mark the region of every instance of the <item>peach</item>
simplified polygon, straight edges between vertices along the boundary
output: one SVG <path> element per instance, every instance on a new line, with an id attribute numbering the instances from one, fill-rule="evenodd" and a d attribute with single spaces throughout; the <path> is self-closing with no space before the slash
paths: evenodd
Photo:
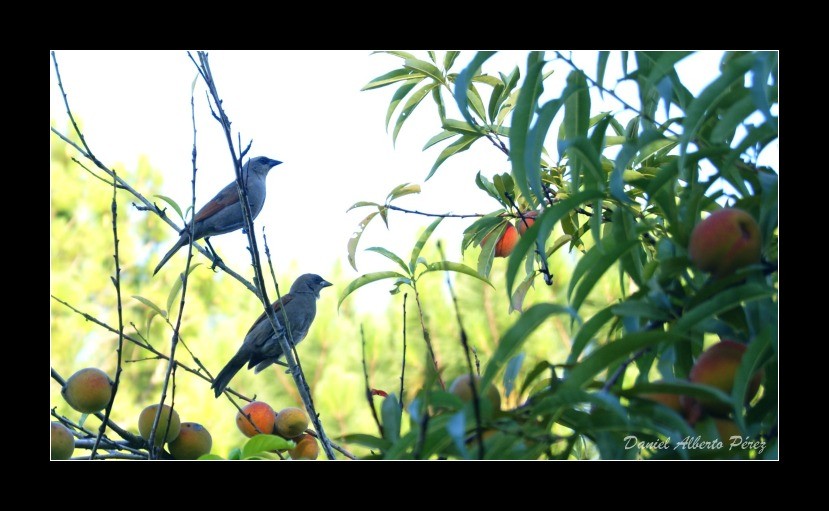
<path id="1" fill-rule="evenodd" d="M 240 431 L 247 437 L 252 437 L 258 434 L 270 434 L 273 432 L 275 419 L 276 414 L 271 406 L 263 402 L 255 401 L 248 404 L 242 408 L 242 412 L 237 413 L 236 418 L 236 424 Z"/>
<path id="2" fill-rule="evenodd" d="M 459 397 L 466 402 L 472 401 L 473 397 L 470 381 L 470 376 L 468 373 L 459 376 L 453 381 L 449 388 L 449 392 Z M 501 406 L 501 400 L 499 391 L 494 386 L 490 384 L 487 388 L 485 393 L 483 393 L 480 384 L 480 377 L 475 376 L 475 387 L 479 396 L 485 396 L 491 403 L 494 411 L 499 411 Z"/>
<path id="3" fill-rule="evenodd" d="M 301 409 L 294 407 L 289 407 L 282 410 L 277 414 L 274 430 L 277 434 L 285 438 L 293 438 L 303 434 L 308 427 L 309 423 L 309 419 L 306 413 Z"/>
<path id="4" fill-rule="evenodd" d="M 518 230 L 519 234 L 523 236 L 527 229 L 533 225 L 538 215 L 538 211 L 529 211 L 524 213 L 524 218 L 517 218 L 515 222 Z"/>
<path id="5" fill-rule="evenodd" d="M 94 413 L 103 410 L 109 402 L 112 396 L 113 383 L 106 373 L 96 368 L 86 368 L 78 371 L 68 378 L 61 392 L 64 398 L 71 407 L 80 413 Z"/>
<path id="6" fill-rule="evenodd" d="M 194 460 L 205 454 L 209 453 L 212 447 L 212 437 L 207 429 L 200 424 L 191 422 L 183 422 L 179 434 L 174 441 L 168 443 L 168 450 L 173 457 L 178 460 Z"/>
<path id="7" fill-rule="evenodd" d="M 66 460 L 70 459 L 74 451 L 75 446 L 74 441 L 74 437 L 67 427 L 57 422 L 51 422 L 51 460 Z"/>
<path id="8" fill-rule="evenodd" d="M 715 387 L 727 394 L 731 394 L 736 374 L 746 349 L 746 345 L 732 340 L 725 339 L 709 348 L 701 354 L 690 371 L 689 380 L 694 383 L 703 384 Z M 698 401 L 703 410 L 715 415 L 726 415 L 731 410 L 725 405 L 715 401 L 703 398 Z M 751 400 L 756 394 L 759 388 L 762 377 L 762 372 L 758 372 L 751 380 L 747 391 L 746 400 Z"/>
<path id="9" fill-rule="evenodd" d="M 759 228 L 755 219 L 747 212 L 739 209 L 725 208 L 713 213 L 697 225 L 692 232 L 688 248 L 689 257 L 697 268 L 710 273 L 715 277 L 723 277 L 731 274 L 738 269 L 760 261 L 761 242 Z"/>
<path id="10" fill-rule="evenodd" d="M 292 460 L 316 460 L 319 454 L 319 446 L 317 440 L 312 435 L 304 434 L 303 435 L 294 439 L 296 446 L 295 448 L 287 450 Z"/>
<path id="11" fill-rule="evenodd" d="M 181 427 L 180 415 L 168 405 L 164 404 L 162 408 L 157 427 L 154 442 L 156 446 L 160 446 L 166 442 L 170 442 L 176 439 L 179 434 Z M 149 441 L 152 426 L 159 404 L 154 404 L 146 407 L 140 414 L 138 425 L 140 434 L 145 440 Z"/>

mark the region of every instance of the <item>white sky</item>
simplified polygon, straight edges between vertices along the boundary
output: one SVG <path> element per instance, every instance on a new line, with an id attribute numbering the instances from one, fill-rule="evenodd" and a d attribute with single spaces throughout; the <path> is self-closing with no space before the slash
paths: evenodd
<path id="1" fill-rule="evenodd" d="M 360 220 L 370 212 L 367 208 L 346 213 L 347 207 L 360 200 L 381 202 L 394 186 L 407 182 L 422 184 L 423 192 L 394 202 L 399 206 L 433 212 L 484 213 L 497 209 L 497 204 L 474 186 L 474 175 L 480 170 L 487 176 L 510 169 L 508 160 L 484 140 L 476 142 L 472 149 L 447 160 L 428 183 L 423 181 L 445 142 L 422 152 L 425 142 L 441 130 L 433 102 L 428 96 L 399 132 L 396 150 L 384 128 L 385 113 L 395 86 L 360 93 L 360 88 L 372 79 L 400 66 L 402 60 L 388 55 L 370 55 L 370 51 L 210 51 L 210 63 L 226 112 L 245 143 L 253 138 L 250 156 L 264 155 L 284 161 L 268 176 L 268 196 L 256 228 L 265 225 L 277 273 L 294 262 L 299 272 L 328 273 L 338 260 L 352 279 L 362 273 L 392 269 L 391 261 L 362 249 L 379 244 L 407 258 L 419 230 L 432 220 L 390 211 L 388 232 L 377 217 L 363 235 L 357 255 L 359 274 L 348 266 L 346 243 Z M 190 202 L 192 134 L 189 91 L 197 72 L 184 51 L 57 51 L 56 56 L 74 115 L 82 120 L 85 138 L 104 164 L 134 167 L 142 153 L 165 175 L 161 190 L 140 190 L 147 196 L 160 192 L 184 205 Z M 221 128 L 208 112 L 202 82 L 196 87 L 196 118 L 198 133 L 197 209 L 234 178 L 229 154 Z M 695 95 L 714 78 L 722 52 L 701 52 L 679 63 L 680 78 Z M 242 233 L 238 232 L 212 238 L 212 244 L 229 265 L 246 271 L 249 262 Z M 434 234 L 444 239 L 448 259 L 460 260 L 461 232 L 471 221 L 446 219 Z M 484 71 L 508 73 L 516 63 L 524 74 L 527 52 L 501 52 L 484 65 Z M 50 117 L 54 127 L 65 133 L 67 119 L 50 59 Z M 569 69 L 557 62 L 544 69 L 560 69 L 545 84 L 547 91 L 557 95 Z M 381 283 L 357 291 L 361 302 L 383 300 L 389 287 Z M 595 52 L 575 52 L 573 59 L 595 78 Z M 621 74 L 618 52 L 613 52 L 604 83 L 611 86 Z M 593 112 L 622 110 L 612 99 L 601 106 L 598 95 L 593 95 Z M 617 91 L 634 105 L 639 105 L 634 86 L 622 85 Z M 459 73 L 475 53 L 463 51 L 452 69 Z M 178 236 L 170 229 L 169 242 L 151 256 L 154 264 Z M 777 168 L 776 142 L 767 162 Z M 448 117 L 460 118 L 452 104 L 447 106 Z M 413 52 L 427 61 L 426 52 Z M 555 123 L 550 136 L 558 132 Z"/>

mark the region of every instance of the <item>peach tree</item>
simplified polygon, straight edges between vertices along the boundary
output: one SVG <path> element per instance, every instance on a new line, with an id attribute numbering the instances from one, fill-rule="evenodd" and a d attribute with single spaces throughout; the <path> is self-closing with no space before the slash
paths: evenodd
<path id="1" fill-rule="evenodd" d="M 408 261 L 381 247 L 371 247 L 396 265 L 393 270 L 362 275 L 343 291 L 340 302 L 364 285 L 390 278 L 396 288 L 415 287 L 420 276 L 431 271 L 459 272 L 489 282 L 498 244 L 513 224 L 523 232 L 506 260 L 503 290 L 519 313 L 489 358 L 476 368 L 469 353 L 474 340 L 461 334 L 471 391 L 465 398 L 447 390 L 436 361 L 426 366 L 425 384 L 409 404 L 392 394 L 383 399 L 377 419 L 379 435 L 353 434 L 348 439 L 371 448 L 374 458 L 484 458 L 563 459 L 584 457 L 619 458 L 776 458 L 778 394 L 777 253 L 778 170 L 757 160 L 777 139 L 777 52 L 725 52 L 716 75 L 695 95 L 681 81 L 678 64 L 693 52 L 597 52 L 595 69 L 584 69 L 564 52 L 529 52 L 525 66 L 490 75 L 481 70 L 495 52 L 478 52 L 464 69 L 453 70 L 459 52 L 415 54 L 390 50 L 400 66 L 368 82 L 364 89 L 395 88 L 385 119 L 395 140 L 414 109 L 431 102 L 436 105 L 438 131 L 423 148 L 445 144 L 426 176 L 427 181 L 452 156 L 490 143 L 502 153 L 508 172 L 487 176 L 478 172 L 467 191 L 489 195 L 498 206 L 493 212 L 468 221 L 461 248 L 477 259 L 477 268 L 446 261 L 426 262 L 420 254 L 441 217 L 428 226 Z M 572 337 L 568 355 L 522 368 L 522 353 L 532 334 L 554 316 L 566 319 Z M 420 190 L 416 185 L 400 185 L 382 202 L 359 202 L 353 207 L 370 209 L 360 232 L 376 217 L 403 210 L 392 202 Z M 527 293 L 558 282 L 566 288 L 565 296 L 522 306 Z M 723 360 L 700 360 L 705 349 L 724 341 L 741 347 Z M 614 275 L 621 293 L 609 300 L 592 293 L 601 279 Z M 505 409 L 490 397 L 493 384 L 521 397 L 517 406 Z M 554 272 L 549 258 L 563 250 L 574 262 L 564 274 Z M 604 80 L 611 59 L 621 65 L 621 78 L 612 86 Z M 614 103 L 614 112 L 596 110 L 590 94 Z M 348 244 L 352 264 L 360 237 L 356 234 Z M 634 100 L 617 92 L 622 85 L 636 89 Z M 567 80 L 555 88 L 551 77 L 565 72 Z M 710 216 L 712 226 L 694 229 Z M 688 253 L 693 236 L 695 254 Z"/>

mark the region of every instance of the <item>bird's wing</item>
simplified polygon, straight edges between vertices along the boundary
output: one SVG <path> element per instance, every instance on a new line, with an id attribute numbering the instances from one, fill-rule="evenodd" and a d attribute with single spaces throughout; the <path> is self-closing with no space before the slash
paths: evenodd
<path id="1" fill-rule="evenodd" d="M 294 298 L 294 296 L 290 294 L 287 294 L 281 297 L 282 301 L 277 301 L 272 304 L 272 308 L 274 312 L 278 314 L 277 319 L 282 325 L 283 321 L 280 315 L 281 314 L 282 306 L 286 305 L 291 302 Z M 267 321 L 267 316 L 265 312 L 263 312 L 251 327 L 246 335 L 250 334 L 254 329 L 264 321 Z"/>
<path id="2" fill-rule="evenodd" d="M 198 211 L 194 218 L 196 222 L 207 219 L 226 207 L 235 203 L 239 203 L 239 196 L 235 180 L 223 189 L 210 201 Z"/>

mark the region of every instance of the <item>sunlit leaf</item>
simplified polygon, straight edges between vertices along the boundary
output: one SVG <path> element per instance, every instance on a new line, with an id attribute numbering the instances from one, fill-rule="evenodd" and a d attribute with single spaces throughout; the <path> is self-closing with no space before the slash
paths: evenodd
<path id="1" fill-rule="evenodd" d="M 344 290 L 338 302 L 338 309 L 344 300 L 352 293 L 358 289 L 366 285 L 380 280 L 396 278 L 404 279 L 408 278 L 406 276 L 396 272 L 390 271 L 384 271 L 365 274 L 352 281 Z"/>

